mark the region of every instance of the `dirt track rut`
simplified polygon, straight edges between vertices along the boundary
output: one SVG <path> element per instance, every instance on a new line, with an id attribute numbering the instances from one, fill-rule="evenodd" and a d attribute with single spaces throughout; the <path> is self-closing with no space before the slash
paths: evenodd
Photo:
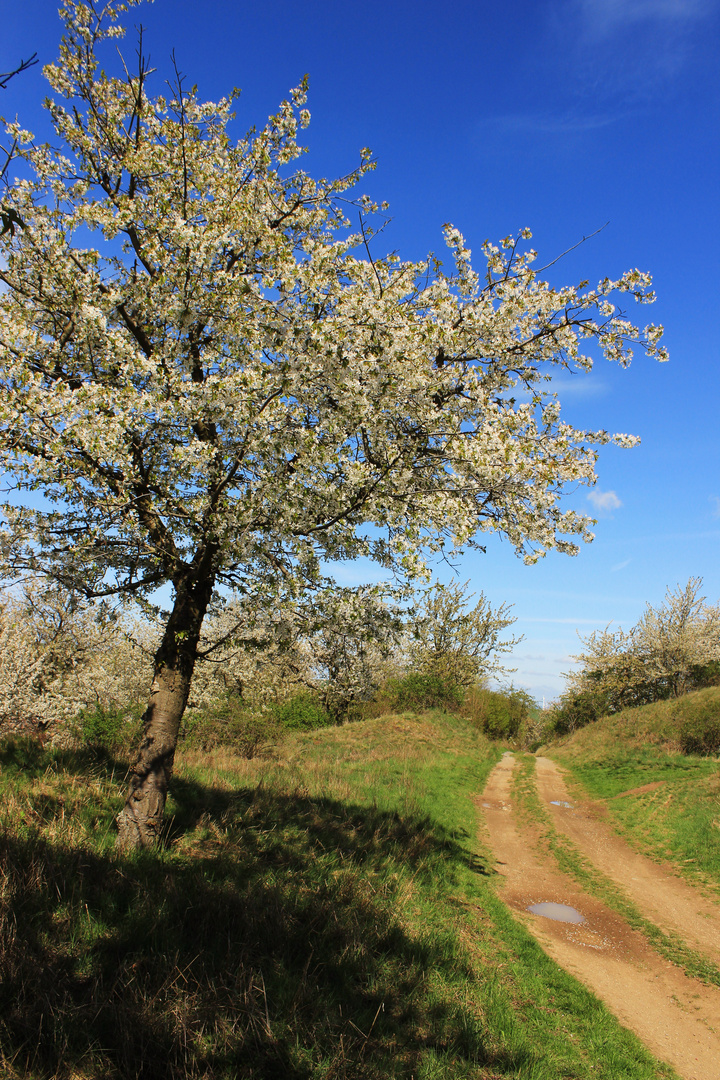
<path id="1" fill-rule="evenodd" d="M 521 918 L 546 951 L 561 965 L 594 991 L 626 1026 L 634 1031 L 655 1055 L 673 1066 L 685 1080 L 720 1080 L 720 989 L 692 979 L 656 953 L 642 934 L 630 927 L 622 917 L 583 890 L 572 879 L 560 873 L 552 857 L 544 854 L 535 831 L 515 814 L 511 794 L 511 779 L 516 759 L 508 753 L 494 769 L 480 801 L 498 871 L 505 878 L 501 897 Z M 647 917 L 679 934 L 690 945 L 716 961 L 720 945 L 718 907 L 647 859 L 636 855 L 591 814 L 570 814 L 569 808 L 550 806 L 551 811 L 566 810 L 554 815 L 556 827 L 568 835 L 591 861 L 626 889 Z M 539 759 L 537 781 L 543 802 L 570 802 L 558 768 L 547 759 Z M 529 913 L 528 906 L 549 901 L 570 905 L 581 913 L 585 921 L 579 925 L 559 922 Z"/>
<path id="2" fill-rule="evenodd" d="M 537 782 L 540 798 L 551 812 L 555 827 L 569 837 L 588 859 L 607 876 L 622 886 L 642 913 L 663 929 L 679 934 L 685 942 L 720 965 L 720 905 L 706 898 L 702 893 L 656 863 L 632 850 L 603 820 L 603 805 L 584 800 L 577 802 L 570 797 L 559 768 L 551 759 L 537 757 Z"/>

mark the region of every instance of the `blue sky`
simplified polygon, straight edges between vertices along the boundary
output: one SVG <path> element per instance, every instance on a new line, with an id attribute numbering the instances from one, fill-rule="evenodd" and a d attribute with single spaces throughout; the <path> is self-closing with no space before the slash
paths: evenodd
<path id="1" fill-rule="evenodd" d="M 612 622 L 629 628 L 648 602 L 660 603 L 667 587 L 701 575 L 710 601 L 720 599 L 720 384 L 718 364 L 720 97 L 717 75 L 720 38 L 720 0 L 508 0 L 502 5 L 479 0 L 446 4 L 404 0 L 268 0 L 263 4 L 238 4 L 233 0 L 157 0 L 131 12 L 132 23 L 142 22 L 159 89 L 174 47 L 181 71 L 211 100 L 239 85 L 238 131 L 262 122 L 307 71 L 310 81 L 307 169 L 325 175 L 341 175 L 356 164 L 360 147 L 371 146 L 379 165 L 364 189 L 391 204 L 387 246 L 412 259 L 442 248 L 441 225 L 451 220 L 479 253 L 481 243 L 529 225 L 542 265 L 603 225 L 604 229 L 549 270 L 555 284 L 617 275 L 632 266 L 652 272 L 658 297 L 650 318 L 664 324 L 671 361 L 663 366 L 639 356 L 627 372 L 601 362 L 590 376 L 564 377 L 558 387 L 565 417 L 579 426 L 639 434 L 643 443 L 633 450 L 602 449 L 596 490 L 569 493 L 568 504 L 597 516 L 596 539 L 573 559 L 555 555 L 526 568 L 501 541 L 458 562 L 457 574 L 496 603 L 511 602 L 525 641 L 514 651 L 515 683 L 548 700 L 559 694 L 578 636 Z M 7 70 L 36 49 L 43 64 L 55 57 L 60 28 L 54 0 L 22 0 L 4 10 L 0 70 Z M 0 110 L 42 135 L 45 124 L 38 106 L 46 91 L 39 66 L 13 80 L 0 97 Z M 362 575 L 362 568 L 343 570 L 348 582 Z"/>

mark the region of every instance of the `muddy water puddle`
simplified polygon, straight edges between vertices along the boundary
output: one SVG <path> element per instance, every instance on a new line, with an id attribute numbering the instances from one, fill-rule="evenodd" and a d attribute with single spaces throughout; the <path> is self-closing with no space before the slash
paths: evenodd
<path id="1" fill-rule="evenodd" d="M 585 922 L 584 916 L 575 908 L 564 904 L 553 902 L 542 902 L 528 906 L 527 910 L 534 914 L 557 921 L 576 924 Z"/>

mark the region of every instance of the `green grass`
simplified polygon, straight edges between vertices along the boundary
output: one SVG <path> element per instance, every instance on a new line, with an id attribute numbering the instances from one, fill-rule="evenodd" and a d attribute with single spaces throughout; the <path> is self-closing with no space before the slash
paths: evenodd
<path id="1" fill-rule="evenodd" d="M 478 847 L 474 804 L 499 752 L 466 722 L 435 714 L 424 717 L 395 716 L 289 737 L 270 761 L 242 760 L 225 750 L 179 755 L 164 849 L 128 858 L 115 853 L 113 824 L 123 766 L 106 755 L 46 752 L 35 746 L 5 746 L 0 753 L 2 812 L 0 832 L 0 1074 L 32 1080 L 95 1078 L 318 1080 L 365 1078 L 567 1080 L 671 1077 L 589 992 L 553 964 L 497 898 L 487 853 Z"/>
<path id="2" fill-rule="evenodd" d="M 680 732 L 686 717 L 701 709 L 720 711 L 720 689 L 712 688 L 690 694 L 676 702 L 662 702 L 610 716 L 564 739 L 550 749 L 553 757 L 567 768 L 586 794 L 605 801 L 613 823 L 631 844 L 655 858 L 668 861 L 688 877 L 716 888 L 720 886 L 720 768 L 718 759 L 682 754 L 679 749 Z M 653 783 L 658 785 L 653 791 L 635 792 L 631 790 Z"/>
<path id="3" fill-rule="evenodd" d="M 608 757 L 573 763 L 572 770 L 591 796 L 606 799 L 614 798 L 637 787 L 656 782 L 670 783 L 683 782 L 693 784 L 698 780 L 718 774 L 718 764 L 713 760 L 666 754 L 656 749 L 628 749 L 615 746 Z M 558 753 L 564 762 L 568 761 L 567 754 Z"/>

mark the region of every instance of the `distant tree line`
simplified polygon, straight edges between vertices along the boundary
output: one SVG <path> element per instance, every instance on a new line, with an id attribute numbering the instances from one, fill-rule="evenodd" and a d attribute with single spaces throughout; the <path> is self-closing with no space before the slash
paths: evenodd
<path id="1" fill-rule="evenodd" d="M 357 719 L 389 710 L 464 709 L 490 736 L 513 737 L 533 703 L 521 690 L 490 691 L 486 681 L 505 672 L 500 660 L 520 639 L 504 633 L 515 622 L 506 604 L 494 609 L 484 594 L 468 596 L 468 585 L 438 583 L 404 599 L 376 586 L 318 591 L 310 601 L 286 601 L 266 610 L 237 599 L 218 606 L 206 622 L 193 689 L 183 725 L 185 741 L 205 750 L 222 743 L 251 756 L 283 729 L 300 729 Z M 148 606 L 146 619 L 131 622 L 104 605 L 83 603 L 62 588 L 30 579 L 22 590 L 8 593 L 0 608 L 0 735 L 39 737 L 59 745 L 80 742 L 101 744 L 110 749 L 129 748 L 139 729 L 145 687 L 162 625 Z"/>

